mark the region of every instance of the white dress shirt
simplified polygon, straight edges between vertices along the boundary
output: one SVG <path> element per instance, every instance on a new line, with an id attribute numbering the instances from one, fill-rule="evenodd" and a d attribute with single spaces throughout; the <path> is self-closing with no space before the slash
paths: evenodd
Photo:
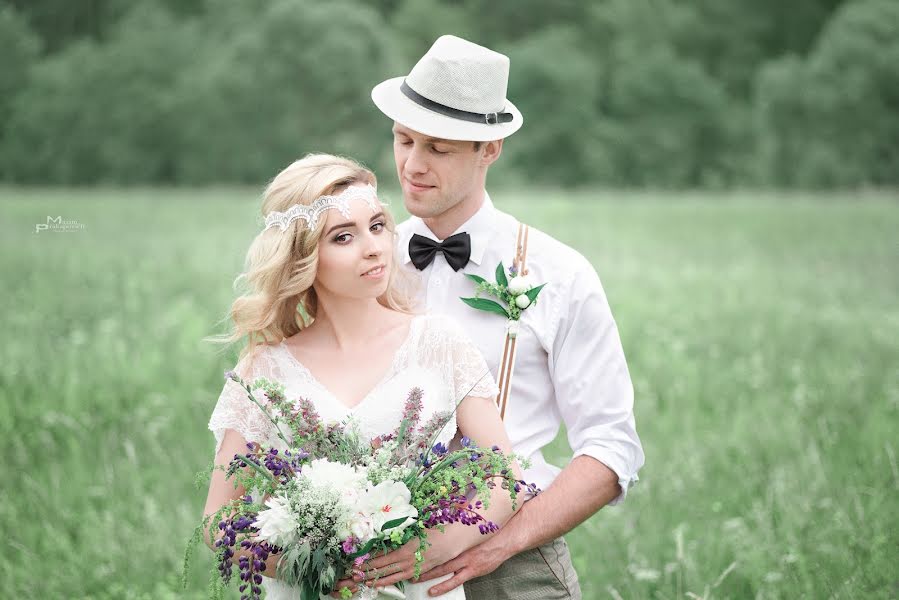
<path id="1" fill-rule="evenodd" d="M 534 304 L 523 311 L 517 340 L 516 362 L 504 422 L 515 451 L 531 460 L 531 468 L 524 472 L 525 480 L 546 489 L 561 470 L 545 460 L 541 450 L 555 439 L 563 420 L 574 457 L 587 454 L 616 472 L 622 492 L 611 504 L 623 500 L 645 459 L 636 429 L 633 411 L 633 389 L 616 325 L 599 279 L 592 265 L 578 252 L 532 227 L 529 234 L 526 265 L 533 285 L 546 284 Z M 496 266 L 502 261 L 507 269 L 513 262 L 519 222 L 515 218 L 496 209 L 487 195 L 480 210 L 454 233 L 467 232 L 471 237 L 471 262 L 456 273 L 439 251 L 431 264 L 419 273 L 411 263 L 407 245 L 413 233 L 438 240 L 420 218 L 412 217 L 398 226 L 398 261 L 421 277 L 420 297 L 429 313 L 449 315 L 457 320 L 483 354 L 494 377 L 498 376 L 507 322 L 503 316 L 471 308 L 459 299 L 475 296 L 475 284 L 462 273 L 474 273 L 494 282 Z"/>

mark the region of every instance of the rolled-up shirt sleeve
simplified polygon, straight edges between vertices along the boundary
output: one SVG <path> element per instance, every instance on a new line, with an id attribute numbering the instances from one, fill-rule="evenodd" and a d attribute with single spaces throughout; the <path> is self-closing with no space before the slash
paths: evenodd
<path id="1" fill-rule="evenodd" d="M 550 365 L 556 401 L 567 430 L 568 440 L 575 457 L 587 455 L 601 462 L 617 475 L 621 492 L 610 504 L 617 504 L 625 499 L 628 489 L 638 481 L 637 473 L 644 463 L 644 453 L 635 427 L 633 388 L 618 331 L 598 275 L 584 258 L 583 264 L 577 265 L 561 303 L 562 309 L 552 346 Z"/>

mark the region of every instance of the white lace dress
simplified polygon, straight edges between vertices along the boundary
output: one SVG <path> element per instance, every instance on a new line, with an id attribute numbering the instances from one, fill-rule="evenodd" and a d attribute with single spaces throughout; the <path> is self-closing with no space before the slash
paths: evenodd
<path id="1" fill-rule="evenodd" d="M 247 356 L 234 369 L 248 380 L 258 377 L 266 377 L 284 384 L 287 397 L 291 399 L 302 397 L 312 401 L 324 422 L 341 421 L 352 415 L 364 435 L 370 438 L 393 431 L 399 425 L 405 400 L 413 386 L 423 389 L 421 423 L 436 412 L 450 409 L 466 394 L 478 397 L 495 397 L 498 390 L 484 359 L 472 342 L 451 319 L 442 316 L 422 315 L 413 318 L 408 335 L 397 351 L 391 366 L 376 386 L 353 408 L 346 407 L 295 358 L 284 343 L 266 346 L 249 360 Z M 215 434 L 217 453 L 226 429 L 233 429 L 248 440 L 282 447 L 271 424 L 238 384 L 227 381 L 209 422 L 209 429 Z M 274 579 L 264 577 L 263 584 L 268 600 L 299 599 L 299 591 Z M 430 598 L 426 591 L 441 580 L 417 584 L 407 583 L 405 593 L 409 600 Z M 454 417 L 437 439 L 447 445 L 456 434 L 456 422 Z M 461 600 L 465 598 L 462 586 L 440 597 L 446 600 Z M 352 366 L 347 366 L 347 376 L 352 376 Z"/>

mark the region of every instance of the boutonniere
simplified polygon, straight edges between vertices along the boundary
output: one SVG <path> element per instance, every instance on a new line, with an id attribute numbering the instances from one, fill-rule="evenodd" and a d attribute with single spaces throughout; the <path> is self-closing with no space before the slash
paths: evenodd
<path id="1" fill-rule="evenodd" d="M 509 268 L 507 277 L 505 266 L 500 262 L 496 269 L 495 282 L 491 282 L 477 275 L 465 273 L 466 276 L 477 284 L 476 296 L 471 298 L 460 298 L 466 304 L 476 309 L 499 314 L 504 316 L 509 320 L 508 327 L 509 337 L 516 337 L 520 318 L 523 311 L 535 304 L 539 293 L 546 284 L 534 285 L 526 274 L 519 274 L 515 265 Z M 483 293 L 495 297 L 499 302 L 480 297 Z"/>

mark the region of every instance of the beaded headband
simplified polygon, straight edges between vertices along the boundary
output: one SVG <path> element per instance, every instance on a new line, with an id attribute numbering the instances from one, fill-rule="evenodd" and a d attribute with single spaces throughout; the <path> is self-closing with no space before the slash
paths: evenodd
<path id="1" fill-rule="evenodd" d="M 263 231 L 273 227 L 278 227 L 283 233 L 293 221 L 300 219 L 304 220 L 308 229 L 314 229 L 323 213 L 330 209 L 337 209 L 346 218 L 350 218 L 349 202 L 353 200 L 364 200 L 373 212 L 377 212 L 380 206 L 387 206 L 378 200 L 376 190 L 370 183 L 364 186 L 351 185 L 338 195 L 333 196 L 327 195 L 319 197 L 309 205 L 293 205 L 285 212 L 270 212 L 265 219 L 265 227 Z"/>

